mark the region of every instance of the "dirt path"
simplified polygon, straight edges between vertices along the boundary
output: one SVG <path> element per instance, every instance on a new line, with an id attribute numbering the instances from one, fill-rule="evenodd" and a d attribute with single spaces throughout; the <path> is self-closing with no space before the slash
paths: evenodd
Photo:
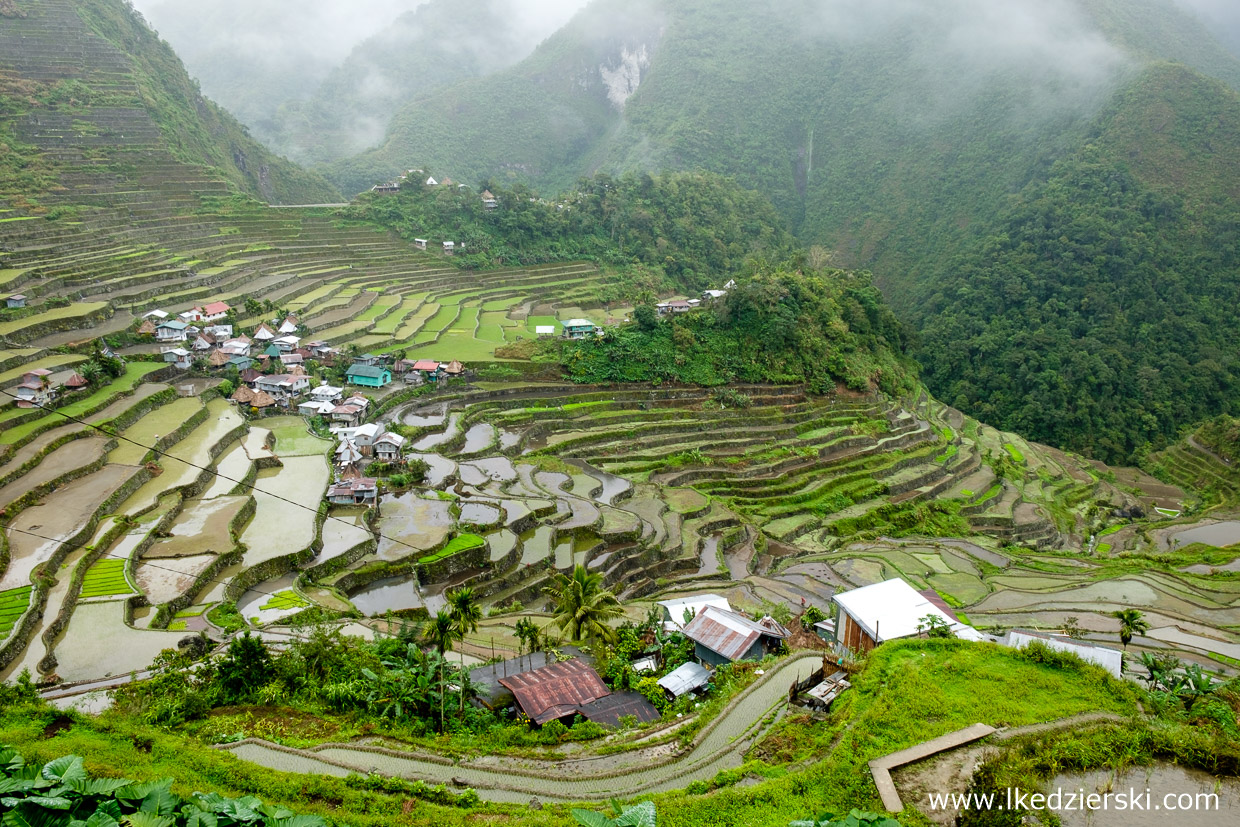
<path id="1" fill-rule="evenodd" d="M 326 744 L 312 750 L 296 750 L 253 739 L 221 747 L 242 758 L 276 770 L 338 774 L 343 771 L 372 772 L 451 785 L 455 778 L 476 789 L 484 800 L 523 802 L 533 797 L 567 800 L 605 799 L 682 788 L 695 780 L 712 778 L 719 770 L 741 766 L 744 753 L 760 731 L 767 712 L 784 701 L 790 680 L 803 678 L 822 663 L 818 654 L 806 654 L 785 660 L 733 700 L 718 718 L 705 728 L 688 751 L 678 755 L 665 746 L 646 747 L 637 752 L 553 762 L 533 762 L 523 759 L 492 757 L 455 763 L 437 756 L 406 753 L 360 744 Z"/>

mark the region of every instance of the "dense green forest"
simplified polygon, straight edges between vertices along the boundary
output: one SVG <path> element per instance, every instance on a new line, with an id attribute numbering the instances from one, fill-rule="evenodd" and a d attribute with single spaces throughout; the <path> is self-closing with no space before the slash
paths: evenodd
<path id="1" fill-rule="evenodd" d="M 1185 425 L 1236 408 L 1240 314 L 1240 203 L 1236 199 L 1240 168 L 1240 98 L 1222 86 L 1173 65 L 1154 68 L 1101 118 L 1085 149 L 1056 163 L 1046 181 L 1032 184 L 1012 200 L 993 229 L 979 236 L 918 291 L 913 314 L 922 331 L 916 353 L 925 368 L 927 383 L 941 398 L 992 424 L 1112 462 L 1125 460 L 1145 446 L 1162 447 Z"/>
<path id="2" fill-rule="evenodd" d="M 758 262 L 738 277 L 736 287 L 701 311 L 659 319 L 651 306 L 638 306 L 633 323 L 599 338 L 563 343 L 560 355 L 567 376 L 578 382 L 679 382 L 715 387 L 730 382 L 805 382 L 813 392 L 832 393 L 838 383 L 858 392 L 877 388 L 893 395 L 913 389 L 915 372 L 903 353 L 906 333 L 866 273 L 812 268 L 802 255 L 777 266 Z M 725 405 L 745 404 L 742 397 L 723 391 L 718 400 Z"/>
<path id="3" fill-rule="evenodd" d="M 478 267 L 589 259 L 612 266 L 642 265 L 668 277 L 667 288 L 696 291 L 723 283 L 754 254 L 781 259 L 797 246 L 764 196 L 741 188 L 731 180 L 705 173 L 673 173 L 657 176 L 632 174 L 617 178 L 602 174 L 578 182 L 577 188 L 554 201 L 545 201 L 524 186 L 503 187 L 495 181 L 484 182 L 478 189 L 456 185 L 427 186 L 422 173 L 403 181 L 399 193 L 364 195 L 341 214 L 396 229 L 403 237 L 454 241 L 461 249 L 452 259 L 460 267 Z M 481 197 L 488 190 L 495 197 L 496 207 L 488 210 Z"/>

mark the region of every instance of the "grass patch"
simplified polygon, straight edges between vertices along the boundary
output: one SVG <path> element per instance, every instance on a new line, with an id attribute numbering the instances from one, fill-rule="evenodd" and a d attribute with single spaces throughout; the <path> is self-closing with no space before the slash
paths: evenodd
<path id="1" fill-rule="evenodd" d="M 1010 443 L 1005 443 L 1003 446 L 1005 450 L 1014 462 L 1023 463 L 1025 462 L 1025 458 L 1022 452 L 1015 446 Z"/>

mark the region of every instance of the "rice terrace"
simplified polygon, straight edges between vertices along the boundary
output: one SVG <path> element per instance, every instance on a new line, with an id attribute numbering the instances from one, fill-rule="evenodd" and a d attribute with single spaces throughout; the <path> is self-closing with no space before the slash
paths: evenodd
<path id="1" fill-rule="evenodd" d="M 338 824 L 654 824 L 782 824 L 856 808 L 860 824 L 949 824 L 955 817 L 925 809 L 923 793 L 1049 784 L 1063 774 L 1180 765 L 1203 785 L 1240 771 L 1240 471 L 1240 425 L 1223 415 L 1112 464 L 997 429 L 934 396 L 912 358 L 913 340 L 866 272 L 834 267 L 834 253 L 792 237 L 771 205 L 731 179 L 698 172 L 583 177 L 559 195 L 537 194 L 517 178 L 451 181 L 454 170 L 410 169 L 345 202 L 326 180 L 266 153 L 222 110 L 174 105 L 193 85 L 169 48 L 117 1 L 0 0 L 0 334 L 0 768 L 0 786 L 75 752 L 83 774 L 158 783 L 186 809 L 159 811 L 169 827 L 210 790 L 273 802 L 269 812 L 228 822 L 289 825 L 295 811 Z M 120 823 L 154 791 L 137 786 L 106 823 Z M 884 759 L 930 743 L 908 768 Z M 966 811 L 960 824 L 1009 824 Z"/>

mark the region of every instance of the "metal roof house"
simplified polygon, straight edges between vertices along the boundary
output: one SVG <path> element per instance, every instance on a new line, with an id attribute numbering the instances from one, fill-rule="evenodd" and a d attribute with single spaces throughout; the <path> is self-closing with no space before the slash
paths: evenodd
<path id="1" fill-rule="evenodd" d="M 592 666 L 578 659 L 555 663 L 499 680 L 500 684 L 512 692 L 519 709 L 536 724 L 540 725 L 579 714 L 581 708 L 611 693 Z"/>
<path id="2" fill-rule="evenodd" d="M 562 323 L 565 338 L 572 339 L 582 339 L 592 337 L 598 334 L 600 330 L 591 320 L 578 318 L 567 320 Z"/>
<path id="3" fill-rule="evenodd" d="M 916 590 L 902 579 L 893 579 L 834 595 L 832 599 L 839 607 L 840 611 L 836 629 L 836 642 L 852 651 L 868 651 L 885 641 L 920 635 L 923 617 L 936 615 L 956 634 L 969 628 L 938 606 L 935 601 Z"/>
<path id="4" fill-rule="evenodd" d="M 1098 665 L 1117 678 L 1122 677 L 1123 653 L 1112 648 L 1098 645 L 1089 641 L 1071 638 L 1064 635 L 1053 635 L 1021 629 L 1013 629 L 1008 631 L 1003 644 L 1020 650 L 1036 640 L 1055 650 L 1073 654 L 1088 662 Z"/>
<path id="5" fill-rule="evenodd" d="M 673 698 L 680 697 L 688 692 L 695 691 L 704 687 L 710 682 L 711 674 L 707 668 L 697 663 L 689 662 L 682 665 L 657 681 L 658 685 L 662 688 Z"/>
<path id="6" fill-rule="evenodd" d="M 6 306 L 9 308 L 23 308 L 26 306 L 27 296 L 20 294 L 14 294 L 6 297 Z"/>
<path id="7" fill-rule="evenodd" d="M 657 602 L 663 613 L 662 619 L 666 631 L 681 631 L 689 621 L 684 617 L 687 611 L 693 616 L 700 614 L 705 607 L 710 606 L 730 612 L 732 608 L 726 598 L 717 594 L 711 593 L 699 595 L 683 597 Z"/>
<path id="8" fill-rule="evenodd" d="M 392 373 L 385 368 L 366 365 L 354 364 L 347 370 L 346 379 L 348 383 L 362 386 L 380 388 L 392 383 Z"/>
<path id="9" fill-rule="evenodd" d="M 707 605 L 682 631 L 695 643 L 695 656 L 703 665 L 718 666 L 741 660 L 758 660 L 781 646 L 783 641 L 790 636 L 789 630 L 768 616 L 757 622 L 737 613 Z"/>

